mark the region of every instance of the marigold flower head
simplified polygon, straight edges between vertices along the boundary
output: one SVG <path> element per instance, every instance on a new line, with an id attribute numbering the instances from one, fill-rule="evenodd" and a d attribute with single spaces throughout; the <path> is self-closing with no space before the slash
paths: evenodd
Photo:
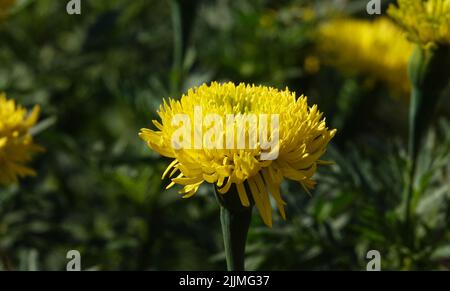
<path id="1" fill-rule="evenodd" d="M 305 96 L 296 99 L 295 94 L 287 89 L 282 91 L 270 87 L 230 83 L 221 84 L 214 82 L 190 90 L 178 100 L 170 99 L 164 102 L 158 111 L 161 121 L 152 120 L 158 130 L 142 129 L 139 134 L 149 147 L 164 156 L 174 159 L 162 176 L 172 177 L 167 189 L 178 183 L 184 187 L 180 192 L 185 198 L 193 196 L 204 182 L 215 184 L 219 192 L 224 195 L 233 187 L 236 189 L 242 205 L 248 207 L 254 202 L 265 224 L 272 226 L 272 213 L 269 194 L 277 204 L 282 217 L 285 218 L 284 202 L 279 189 L 284 178 L 298 181 L 305 190 L 312 188 L 315 183 L 312 179 L 318 165 L 326 162 L 319 160 L 325 152 L 327 144 L 335 134 L 336 130 L 329 130 L 323 117 L 316 106 L 309 107 Z M 179 142 L 174 142 L 174 137 L 181 127 L 179 122 L 173 122 L 180 116 L 187 116 L 183 119 L 182 126 L 194 123 Z M 247 122 L 254 116 L 260 117 L 255 123 Z M 200 132 L 206 132 L 199 141 L 196 135 Z M 246 142 L 244 147 L 238 143 L 241 137 Z M 252 144 L 251 141 L 256 135 L 259 139 Z M 267 146 L 269 141 L 277 143 L 271 143 L 271 148 Z M 208 143 L 212 143 L 214 147 L 208 147 Z M 269 159 L 262 159 L 268 154 Z M 210 134 L 212 128 L 215 134 Z"/>
<path id="2" fill-rule="evenodd" d="M 414 42 L 426 46 L 432 46 L 441 44 L 446 45 L 450 45 L 450 0 L 398 0 L 398 6 L 393 5 L 391 4 L 388 10 L 388 14 L 403 27 L 406 32 L 409 39 Z"/>
<path id="3" fill-rule="evenodd" d="M 33 143 L 33 139 L 29 131 L 36 123 L 39 115 L 40 108 L 36 105 L 30 114 L 27 113 L 26 109 L 16 104 L 14 100 L 7 100 L 5 94 L 0 94 L 0 184 L 9 184 L 17 182 L 18 177 L 34 176 L 36 172 L 24 165 L 31 160 L 32 154 L 43 149 Z"/>
<path id="4" fill-rule="evenodd" d="M 337 67 L 346 74 L 360 72 L 364 73 L 387 84 L 391 89 L 404 94 L 408 93 L 410 86 L 407 74 L 407 65 L 414 46 L 404 38 L 402 30 L 387 18 L 381 17 L 373 21 L 369 21 L 354 19 L 337 19 L 324 23 L 319 29 L 319 35 L 318 48 L 320 53 L 326 62 Z"/>

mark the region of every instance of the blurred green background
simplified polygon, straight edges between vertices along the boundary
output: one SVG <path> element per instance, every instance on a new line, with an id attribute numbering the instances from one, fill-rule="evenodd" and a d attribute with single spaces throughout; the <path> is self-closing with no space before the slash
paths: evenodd
<path id="1" fill-rule="evenodd" d="M 80 250 L 83 270 L 225 270 L 225 262 L 217 204 L 210 185 L 205 185 L 193 199 L 181 199 L 176 189 L 163 190 L 168 181 L 160 181 L 161 174 L 170 161 L 151 152 L 136 135 L 141 127 L 150 127 L 163 97 L 178 97 L 190 87 L 214 80 L 254 83 L 289 89 L 308 96 L 310 104 L 318 104 L 331 127 L 338 128 L 338 134 L 329 148 L 326 159 L 335 161 L 334 165 L 321 168 L 316 176 L 319 182 L 311 198 L 297 184 L 286 182 L 281 190 L 287 202 L 287 222 L 276 215 L 273 229 L 264 226 L 258 215 L 254 215 L 248 239 L 246 267 L 250 270 L 366 270 L 366 253 L 373 248 L 381 253 L 381 269 L 386 270 L 450 269 L 450 92 L 446 91 L 421 155 L 413 200 L 413 225 L 409 230 L 403 227 L 402 209 L 405 180 L 408 98 L 398 98 L 381 84 L 367 86 L 367 76 L 360 74 L 348 76 L 320 62 L 311 67 L 311 57 L 315 56 L 315 28 L 335 14 L 370 19 L 365 10 L 367 1 L 246 0 L 178 1 L 138 0 L 82 1 L 82 15 L 68 15 L 65 7 L 68 1 L 42 0 L 18 0 L 9 15 L 0 21 L 0 89 L 28 108 L 37 103 L 42 107 L 41 130 L 34 140 L 48 150 L 37 156 L 32 165 L 39 177 L 23 179 L 19 185 L 0 189 L 0 270 L 65 270 L 68 250 Z M 384 11 L 389 1 L 382 1 Z"/>

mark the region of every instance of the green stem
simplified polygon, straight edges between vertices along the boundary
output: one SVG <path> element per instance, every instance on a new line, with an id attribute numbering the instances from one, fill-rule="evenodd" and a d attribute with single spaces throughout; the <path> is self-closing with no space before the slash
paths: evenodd
<path id="1" fill-rule="evenodd" d="M 410 162 L 407 189 L 407 193 L 405 205 L 405 215 L 406 227 L 409 227 L 411 211 L 411 202 L 414 190 L 414 184 L 418 153 L 421 144 L 421 140 L 431 117 L 430 111 L 420 112 L 424 105 L 424 97 L 423 90 L 413 86 L 411 93 L 409 123 L 409 145 L 408 143 L 409 159 Z"/>
<path id="2" fill-rule="evenodd" d="M 408 143 L 409 161 L 409 167 L 406 202 L 405 203 L 405 214 L 406 229 L 409 230 L 411 223 L 411 211 L 413 202 L 414 190 L 414 184 L 416 173 L 418 156 L 423 142 L 423 139 L 431 122 L 435 107 L 439 96 L 430 90 L 427 91 L 423 86 L 412 86 L 409 122 L 409 139 Z"/>
<path id="3" fill-rule="evenodd" d="M 219 194 L 216 188 L 215 191 L 216 197 L 220 205 L 220 217 L 222 229 L 227 266 L 227 271 L 244 271 L 245 259 L 245 247 L 252 214 L 252 207 L 246 207 L 242 206 L 235 188 L 233 187 L 225 194 Z"/>
<path id="4" fill-rule="evenodd" d="M 184 60 L 186 53 L 189 39 L 192 32 L 196 16 L 198 4 L 199 0 L 170 0 L 173 32 L 173 61 L 170 79 L 171 93 L 174 96 L 179 95 L 181 93 L 183 81 L 188 69 L 184 67 Z"/>
<path id="5" fill-rule="evenodd" d="M 235 211 L 231 211 L 221 206 L 220 213 L 220 217 L 222 228 L 226 258 L 228 271 L 244 271 L 245 252 L 245 248 L 248 230 L 250 225 L 251 217 L 252 212 L 250 208 L 240 212 Z"/>
<path id="6" fill-rule="evenodd" d="M 171 76 L 171 94 L 175 95 L 179 94 L 181 87 L 182 62 L 183 54 L 182 22 L 181 13 L 182 13 L 179 0 L 171 0 L 171 11 L 173 31 L 173 60 Z"/>
<path id="7" fill-rule="evenodd" d="M 412 204 L 414 203 L 414 183 L 416 172 L 418 156 L 423 139 L 430 124 L 442 91 L 448 83 L 450 75 L 448 68 L 450 65 L 450 47 L 443 46 L 432 48 L 425 48 L 421 46 L 416 46 L 410 58 L 408 66 L 408 75 L 411 82 L 411 98 L 409 122 L 409 165 L 408 182 L 406 190 L 405 205 L 405 219 L 407 230 L 410 226 Z"/>
<path id="8" fill-rule="evenodd" d="M 420 194 L 414 192 L 414 183 L 417 173 L 418 156 L 425 136 L 438 103 L 441 93 L 447 85 L 450 75 L 448 68 L 450 65 L 450 47 L 444 46 L 430 47 L 416 46 L 410 58 L 408 66 L 408 75 L 411 82 L 411 97 L 409 123 L 409 161 L 408 178 L 404 202 L 404 218 L 407 247 L 414 249 L 415 226 L 414 223 L 415 215 L 414 215 L 416 204 Z"/>

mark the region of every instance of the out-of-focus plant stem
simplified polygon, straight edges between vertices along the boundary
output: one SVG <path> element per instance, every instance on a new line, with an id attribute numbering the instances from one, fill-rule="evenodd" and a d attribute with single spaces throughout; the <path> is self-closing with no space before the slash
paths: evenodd
<path id="1" fill-rule="evenodd" d="M 0 258 L 4 268 L 4 270 L 9 271 L 13 271 L 14 269 L 13 264 L 12 266 L 11 260 L 7 253 L 0 250 Z"/>
<path id="2" fill-rule="evenodd" d="M 181 83 L 182 60 L 183 56 L 183 45 L 182 30 L 181 9 L 180 0 L 172 0 L 171 2 L 173 34 L 173 60 L 171 78 L 170 83 L 170 87 L 171 94 L 175 95 L 180 91 Z"/>
<path id="3" fill-rule="evenodd" d="M 181 93 L 184 76 L 186 73 L 183 64 L 188 42 L 193 26 L 198 4 L 198 0 L 170 0 L 171 8 L 172 21 L 173 33 L 173 57 L 172 70 L 170 80 L 170 93 L 175 97 Z"/>
<path id="4" fill-rule="evenodd" d="M 417 161 L 423 138 L 430 124 L 441 94 L 448 83 L 450 76 L 450 52 L 449 47 L 445 46 L 430 47 L 426 48 L 418 45 L 414 50 L 409 62 L 408 73 L 411 83 L 412 88 L 411 93 L 409 123 L 409 172 L 405 203 L 405 219 L 407 230 L 409 230 L 411 221 L 411 209 L 413 205 L 414 183 L 416 173 Z"/>

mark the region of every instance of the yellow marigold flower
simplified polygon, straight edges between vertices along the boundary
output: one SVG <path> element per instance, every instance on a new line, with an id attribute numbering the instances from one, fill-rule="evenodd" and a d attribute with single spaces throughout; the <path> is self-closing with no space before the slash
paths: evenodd
<path id="1" fill-rule="evenodd" d="M 391 21 L 387 18 L 382 17 L 371 22 L 363 20 L 353 19 L 338 19 L 330 21 L 322 25 L 319 29 L 319 35 L 318 48 L 320 53 L 327 62 L 337 67 L 345 73 L 352 73 L 361 72 L 385 83 L 392 89 L 400 93 L 408 94 L 410 86 L 407 74 L 407 65 L 414 46 L 403 37 L 403 32 Z"/>
<path id="2" fill-rule="evenodd" d="M 388 10 L 388 14 L 404 28 L 407 33 L 409 39 L 414 42 L 422 45 L 426 47 L 431 45 L 442 44 L 446 45 L 450 44 L 450 0 L 398 0 L 398 7 L 391 4 Z"/>
<path id="3" fill-rule="evenodd" d="M 152 120 L 158 130 L 141 129 L 140 136 L 150 148 L 162 155 L 174 159 L 163 174 L 163 178 L 167 176 L 172 177 L 177 174 L 167 188 L 177 184 L 184 186 L 180 193 L 186 198 L 194 195 L 203 182 L 213 183 L 221 194 L 226 195 L 232 186 L 236 188 L 242 205 L 247 207 L 254 202 L 263 220 L 268 226 L 272 226 L 272 214 L 269 194 L 274 199 L 283 218 L 285 218 L 284 202 L 279 189 L 281 183 L 284 178 L 298 181 L 306 191 L 314 186 L 313 176 L 318 165 L 326 162 L 318 160 L 325 152 L 327 144 L 335 134 L 336 130 L 329 130 L 324 119 L 316 106 L 308 107 L 307 98 L 303 96 L 296 99 L 295 94 L 288 90 L 280 91 L 270 87 L 230 83 L 221 84 L 214 82 L 209 85 L 205 84 L 197 88 L 191 89 L 178 100 L 170 99 L 161 106 L 158 113 L 162 121 Z M 173 121 L 181 116 L 182 126 L 194 124 L 178 142 L 174 142 L 174 137 L 180 129 L 180 123 Z M 250 122 L 254 116 L 260 117 L 256 122 Z M 245 146 L 239 145 L 239 140 L 245 140 Z M 210 134 L 212 128 L 215 134 Z M 200 134 L 200 139 L 196 138 Z"/>
<path id="4" fill-rule="evenodd" d="M 0 20 L 9 12 L 10 8 L 14 5 L 16 1 L 14 0 L 0 0 Z"/>
<path id="5" fill-rule="evenodd" d="M 8 100 L 3 92 L 0 96 L 0 184 L 9 184 L 17 182 L 18 177 L 30 176 L 34 176 L 35 172 L 24 164 L 30 161 L 33 153 L 41 150 L 41 148 L 33 143 L 33 139 L 29 131 L 36 123 L 39 115 L 40 108 L 36 105 L 30 114 L 22 107 L 16 104 L 14 100 Z"/>

